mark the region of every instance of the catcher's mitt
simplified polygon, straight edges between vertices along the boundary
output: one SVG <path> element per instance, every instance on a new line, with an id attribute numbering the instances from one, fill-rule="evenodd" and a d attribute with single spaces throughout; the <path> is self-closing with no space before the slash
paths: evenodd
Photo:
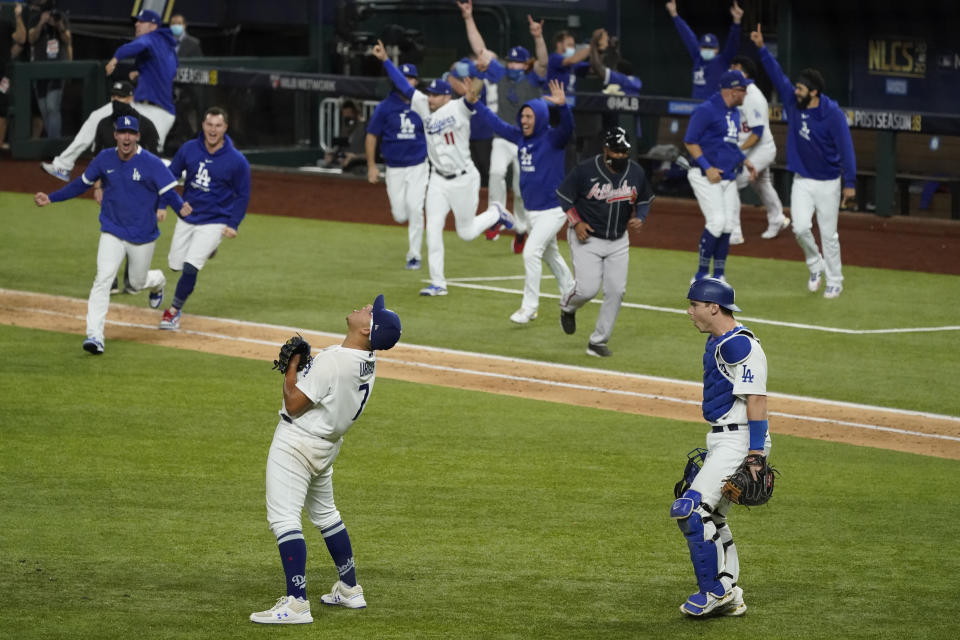
<path id="1" fill-rule="evenodd" d="M 290 361 L 294 355 L 299 354 L 300 358 L 297 365 L 297 371 L 301 371 L 311 360 L 311 346 L 299 333 L 286 341 L 281 347 L 279 352 L 278 359 L 274 361 L 273 369 L 277 369 L 283 374 L 285 374 L 290 365 Z"/>
<path id="2" fill-rule="evenodd" d="M 748 455 L 735 471 L 727 478 L 722 489 L 722 495 L 734 503 L 747 506 L 758 506 L 767 503 L 772 495 L 774 487 L 774 477 L 780 473 L 768 464 L 764 455 Z"/>

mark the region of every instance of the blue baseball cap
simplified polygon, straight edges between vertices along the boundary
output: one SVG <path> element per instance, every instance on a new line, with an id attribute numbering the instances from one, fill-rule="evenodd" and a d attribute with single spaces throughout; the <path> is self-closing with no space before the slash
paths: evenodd
<path id="1" fill-rule="evenodd" d="M 452 95 L 452 89 L 449 83 L 441 79 L 434 79 L 425 90 L 426 93 L 440 95 Z"/>
<path id="2" fill-rule="evenodd" d="M 115 125 L 115 129 L 117 132 L 122 131 L 131 131 L 139 134 L 139 123 L 137 118 L 129 115 L 125 115 L 117 118 Z"/>
<path id="3" fill-rule="evenodd" d="M 718 39 L 716 35 L 711 33 L 705 33 L 700 39 L 699 43 L 701 47 L 712 48 L 719 48 L 719 43 Z"/>
<path id="4" fill-rule="evenodd" d="M 507 61 L 520 62 L 526 62 L 530 59 L 530 54 L 528 50 L 522 46 L 518 46 L 511 48 L 506 58 Z"/>
<path id="5" fill-rule="evenodd" d="M 419 76 L 418 71 L 415 65 L 408 63 L 403 63 L 399 68 L 403 75 L 409 77 L 418 78 Z"/>
<path id="6" fill-rule="evenodd" d="M 380 293 L 373 303 L 370 339 L 371 348 L 375 350 L 387 350 L 393 347 L 398 341 L 402 332 L 401 322 L 397 314 L 392 310 L 385 308 L 384 296 Z"/>
<path id="7" fill-rule="evenodd" d="M 454 64 L 451 74 L 456 78 L 463 79 L 470 77 L 479 77 L 480 75 L 475 64 L 467 58 L 463 58 Z"/>
<path id="8" fill-rule="evenodd" d="M 154 11 L 147 9 L 145 9 L 140 11 L 136 17 L 136 21 L 141 22 L 147 22 L 152 23 L 158 25 L 162 25 L 162 20 L 159 14 Z"/>
<path id="9" fill-rule="evenodd" d="M 741 88 L 745 89 L 748 84 L 752 83 L 752 80 L 747 79 L 740 70 L 728 70 L 721 75 L 719 81 L 719 88 L 724 89 Z"/>

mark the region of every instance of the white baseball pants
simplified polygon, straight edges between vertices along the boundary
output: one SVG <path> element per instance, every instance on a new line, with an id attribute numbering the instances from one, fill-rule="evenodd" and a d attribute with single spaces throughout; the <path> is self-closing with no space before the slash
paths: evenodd
<path id="1" fill-rule="evenodd" d="M 197 270 L 201 270 L 213 252 L 217 249 L 223 238 L 222 233 L 226 223 L 191 224 L 178 216 L 168 255 L 168 263 L 171 270 L 176 271 L 182 270 L 185 262 L 193 265 Z"/>
<path id="2" fill-rule="evenodd" d="M 105 320 L 109 306 L 111 286 L 125 255 L 128 259 L 130 286 L 138 291 L 145 289 L 155 292 L 161 291 L 166 281 L 162 271 L 149 269 L 156 243 L 135 244 L 122 240 L 108 233 L 101 233 L 97 257 L 97 273 L 88 298 L 87 326 L 86 330 L 87 336 L 104 342 L 104 332 Z"/>
<path id="3" fill-rule="evenodd" d="M 589 339 L 592 344 L 606 345 L 612 334 L 626 288 L 629 259 L 629 235 L 625 232 L 619 239 L 611 240 L 589 237 L 585 243 L 580 243 L 573 228 L 568 228 L 568 239 L 574 267 L 575 279 L 573 291 L 561 300 L 561 309 L 568 312 L 575 311 L 596 296 L 603 289 L 603 300 L 595 328 Z"/>
<path id="4" fill-rule="evenodd" d="M 521 196 L 519 182 L 520 169 L 518 155 L 518 145 L 499 137 L 494 137 L 491 148 L 488 188 L 488 202 L 494 202 L 507 203 L 507 193 L 506 176 L 508 168 L 512 167 L 512 188 L 514 195 L 513 213 L 517 221 L 515 229 L 517 233 L 527 233 L 529 222 Z"/>
<path id="5" fill-rule="evenodd" d="M 705 219 L 705 227 L 710 234 L 718 238 L 723 234 L 732 232 L 739 217 L 740 201 L 736 180 L 722 180 L 717 183 L 711 183 L 702 173 L 699 167 L 688 170 L 688 179 Z"/>
<path id="6" fill-rule="evenodd" d="M 78 158 L 86 151 L 92 148 L 95 140 L 97 127 L 102 119 L 112 115 L 113 111 L 112 102 L 108 103 L 94 110 L 82 124 L 80 129 L 67 148 L 53 159 L 52 164 L 58 169 L 68 172 L 72 171 Z"/>
<path id="7" fill-rule="evenodd" d="M 296 427 L 281 420 L 276 429 L 268 455 L 266 470 L 266 502 L 268 522 L 272 532 L 277 537 L 291 530 L 301 530 L 301 512 L 305 507 L 312 523 L 320 529 L 333 525 L 342 519 L 334 503 L 332 476 L 334 463 L 342 445 L 342 439 L 332 442 L 306 434 Z"/>
<path id="8" fill-rule="evenodd" d="M 793 230 L 799 244 L 804 253 L 806 262 L 811 274 L 824 271 L 827 286 L 841 286 L 843 279 L 838 227 L 839 210 L 842 186 L 840 177 L 830 180 L 818 180 L 801 177 L 795 173 L 791 193 L 791 211 L 793 218 Z M 812 223 L 815 212 L 823 249 L 822 257 L 812 232 Z"/>
<path id="9" fill-rule="evenodd" d="M 155 126 L 157 130 L 159 138 L 159 149 L 163 150 L 165 140 L 175 121 L 175 115 L 156 105 L 150 103 L 140 102 L 134 102 L 133 107 L 140 113 L 151 121 Z"/>
<path id="10" fill-rule="evenodd" d="M 527 239 L 523 251 L 523 258 L 525 270 L 525 281 L 522 307 L 529 310 L 538 309 L 543 263 L 545 262 L 556 278 L 561 298 L 569 294 L 574 286 L 574 278 L 559 250 L 556 236 L 567 220 L 564 210 L 560 206 L 548 210 L 528 211 L 529 226 Z"/>
<path id="11" fill-rule="evenodd" d="M 425 160 L 422 164 L 406 167 L 386 167 L 386 185 L 393 218 L 399 224 L 408 223 L 408 249 L 405 260 L 422 259 L 421 251 L 424 231 L 424 204 L 429 174 L 429 165 Z"/>
<path id="12" fill-rule="evenodd" d="M 465 174 L 451 179 L 447 179 L 435 173 L 430 176 L 426 196 L 426 237 L 431 285 L 446 288 L 446 282 L 444 274 L 444 253 L 443 230 L 447 215 L 452 208 L 454 215 L 456 232 L 463 241 L 471 241 L 499 220 L 499 212 L 493 207 L 478 215 L 476 213 L 479 202 L 480 174 L 474 167 Z"/>
<path id="13" fill-rule="evenodd" d="M 756 192 L 766 211 L 769 226 L 773 226 L 779 223 L 783 216 L 783 208 L 782 203 L 773 185 L 770 167 L 776 158 L 776 147 L 771 145 L 756 150 L 746 155 L 758 172 L 757 180 L 750 181 L 749 171 L 744 167 L 737 177 L 737 188 L 741 190 L 749 186 Z M 740 213 L 738 207 L 736 218 L 737 228 L 740 224 Z"/>

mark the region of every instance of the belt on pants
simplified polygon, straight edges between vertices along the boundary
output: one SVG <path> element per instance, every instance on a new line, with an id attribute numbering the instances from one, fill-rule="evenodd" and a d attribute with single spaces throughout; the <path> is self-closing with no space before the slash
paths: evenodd
<path id="1" fill-rule="evenodd" d="M 434 167 L 432 167 L 433 172 L 442 177 L 448 180 L 450 180 L 467 174 L 467 170 L 463 170 L 458 173 L 452 174 L 445 174 L 441 172 Z"/>
<path id="2" fill-rule="evenodd" d="M 736 424 L 730 424 L 728 425 L 722 425 L 712 426 L 712 433 L 721 433 L 725 431 L 738 431 L 742 425 Z"/>
<path id="3" fill-rule="evenodd" d="M 327 441 L 332 443 L 336 443 L 340 438 L 334 438 L 331 436 L 319 436 L 323 439 Z M 293 424 L 291 417 L 284 413 L 279 414 L 283 420 L 289 424 Z"/>

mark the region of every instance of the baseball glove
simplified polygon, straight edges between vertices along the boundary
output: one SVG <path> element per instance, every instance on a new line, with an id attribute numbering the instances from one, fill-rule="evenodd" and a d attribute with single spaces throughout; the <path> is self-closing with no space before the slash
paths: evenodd
<path id="1" fill-rule="evenodd" d="M 768 502 L 774 490 L 774 477 L 780 473 L 768 464 L 764 455 L 748 455 L 739 466 L 725 481 L 721 494 L 733 503 L 748 506 L 759 506 Z"/>
<path id="2" fill-rule="evenodd" d="M 299 333 L 286 341 L 281 347 L 279 352 L 278 359 L 274 361 L 273 369 L 277 369 L 283 374 L 285 374 L 294 355 L 299 354 L 300 358 L 297 365 L 297 371 L 300 371 L 310 363 L 311 359 L 311 346 Z"/>

